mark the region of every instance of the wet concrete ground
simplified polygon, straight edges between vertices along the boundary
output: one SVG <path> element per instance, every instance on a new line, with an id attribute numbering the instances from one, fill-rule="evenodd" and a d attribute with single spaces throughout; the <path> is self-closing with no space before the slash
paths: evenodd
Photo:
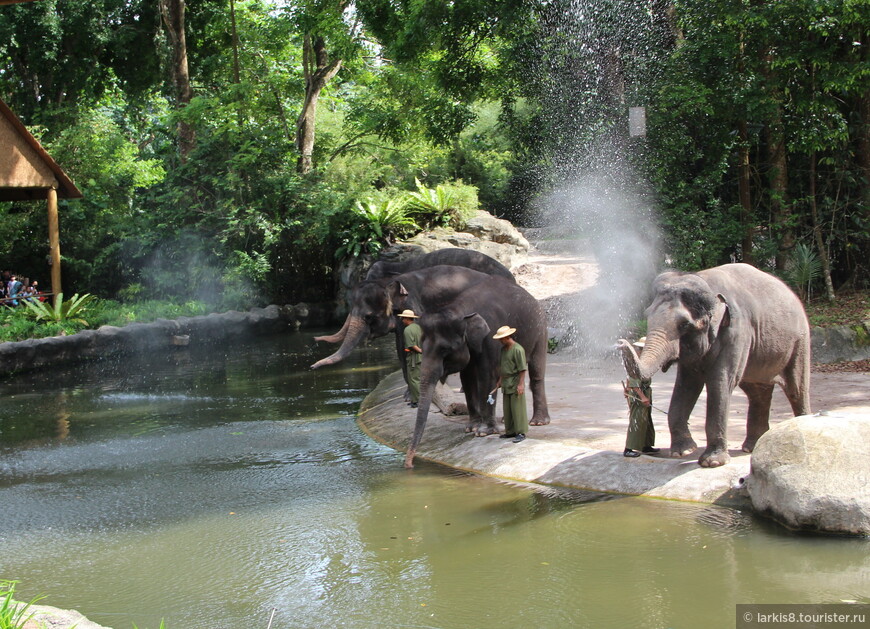
<path id="1" fill-rule="evenodd" d="M 690 428 L 699 447 L 694 454 L 681 459 L 668 458 L 669 437 L 666 414 L 674 383 L 674 371 L 656 376 L 653 381 L 653 420 L 656 427 L 656 445 L 662 449 L 658 456 L 623 457 L 628 409 L 620 386 L 625 375 L 615 357 L 612 363 L 587 365 L 558 354 L 549 356 L 546 379 L 551 421 L 549 426 L 531 427 L 527 439 L 519 444 L 494 436 L 476 437 L 464 432 L 466 416 L 446 417 L 433 409 L 416 457 L 467 471 L 506 480 L 537 483 L 554 486 L 746 507 L 748 500 L 736 487 L 749 470 L 750 456 L 740 450 L 745 436 L 746 397 L 738 390 L 732 395 L 728 432 L 731 463 L 720 468 L 701 468 L 696 461 L 705 446 L 705 394 L 700 398 L 691 417 Z M 359 424 L 373 438 L 402 452 L 406 449 L 417 414 L 403 400 L 405 386 L 399 371 L 386 378 L 364 401 L 359 414 Z M 812 411 L 870 416 L 870 375 L 858 373 L 813 373 L 811 384 Z M 770 425 L 791 418 L 791 410 L 780 388 L 775 389 Z M 447 382 L 447 401 L 464 402 L 456 375 Z M 501 416 L 500 400 L 495 415 Z M 531 417 L 531 400 L 527 395 Z"/>

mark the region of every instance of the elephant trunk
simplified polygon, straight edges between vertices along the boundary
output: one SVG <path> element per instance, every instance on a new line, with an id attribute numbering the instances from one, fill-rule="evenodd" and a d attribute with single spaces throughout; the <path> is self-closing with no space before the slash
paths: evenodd
<path id="1" fill-rule="evenodd" d="M 314 341 L 320 341 L 330 343 L 336 343 L 341 342 L 345 339 L 351 320 L 351 315 L 350 312 L 347 316 L 343 325 L 339 331 L 331 335 L 327 335 L 314 337 Z"/>
<path id="2" fill-rule="evenodd" d="M 438 382 L 443 374 L 443 369 L 442 365 L 428 366 L 424 364 L 421 370 L 420 393 L 418 404 L 416 421 L 413 434 L 407 450 L 404 466 L 408 468 L 413 468 L 413 460 L 416 454 L 416 450 L 422 438 L 433 396 Z"/>
<path id="3" fill-rule="evenodd" d="M 647 334 L 644 348 L 637 362 L 638 373 L 641 379 L 649 379 L 660 370 L 666 371 L 671 362 L 679 358 L 679 338 L 670 339 L 663 329 L 654 329 Z"/>
<path id="4" fill-rule="evenodd" d="M 357 316 L 349 316 L 349 322 L 347 328 L 347 332 L 339 349 L 331 355 L 314 363 L 310 368 L 315 369 L 337 363 L 343 360 L 368 334 L 368 327 L 363 319 Z"/>

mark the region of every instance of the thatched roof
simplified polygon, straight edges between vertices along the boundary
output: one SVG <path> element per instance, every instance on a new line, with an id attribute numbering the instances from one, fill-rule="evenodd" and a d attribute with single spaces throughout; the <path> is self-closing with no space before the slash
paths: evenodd
<path id="1" fill-rule="evenodd" d="M 4 102 L 0 99 L 0 201 L 45 199 L 47 190 L 55 187 L 59 198 L 79 198 L 83 196 L 72 181 L 31 134 Z M 0 0 L 0 4 L 9 0 Z"/>

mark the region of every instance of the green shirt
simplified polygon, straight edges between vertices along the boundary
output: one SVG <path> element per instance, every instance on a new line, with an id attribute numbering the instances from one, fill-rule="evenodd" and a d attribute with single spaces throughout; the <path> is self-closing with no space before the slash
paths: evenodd
<path id="1" fill-rule="evenodd" d="M 502 348 L 500 357 L 499 368 L 501 378 L 503 394 L 512 395 L 517 393 L 517 387 L 519 383 L 519 374 L 527 370 L 527 365 L 525 352 L 523 347 L 515 341 L 512 346 L 508 348 Z"/>
<path id="2" fill-rule="evenodd" d="M 406 349 L 416 346 L 421 348 L 421 342 L 422 330 L 418 324 L 415 322 L 406 326 L 403 333 L 404 343 L 404 348 Z M 414 351 L 405 351 L 406 365 L 413 366 L 420 364 L 422 355 Z"/>

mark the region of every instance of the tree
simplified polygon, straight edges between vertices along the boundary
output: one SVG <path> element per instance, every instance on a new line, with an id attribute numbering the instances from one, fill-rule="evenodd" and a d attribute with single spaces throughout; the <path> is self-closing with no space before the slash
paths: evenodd
<path id="1" fill-rule="evenodd" d="M 172 79 L 176 108 L 180 110 L 187 106 L 190 102 L 193 94 L 191 86 L 188 59 L 185 19 L 186 5 L 184 0 L 159 0 L 162 18 L 170 45 L 172 60 L 170 66 L 170 72 Z M 186 161 L 195 143 L 195 134 L 193 129 L 182 115 L 177 124 L 179 153 L 182 162 Z"/>

